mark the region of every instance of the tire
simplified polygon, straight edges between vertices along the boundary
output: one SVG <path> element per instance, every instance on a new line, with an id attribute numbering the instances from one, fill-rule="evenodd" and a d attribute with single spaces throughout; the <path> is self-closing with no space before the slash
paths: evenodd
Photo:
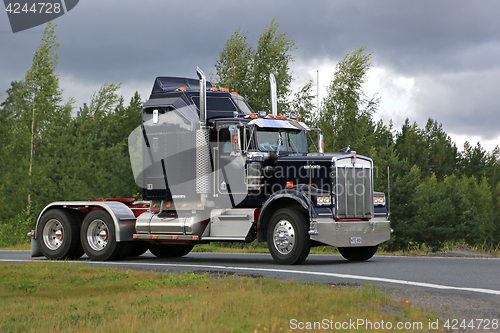
<path id="1" fill-rule="evenodd" d="M 126 250 L 124 242 L 116 242 L 116 232 L 113 220 L 107 212 L 101 209 L 97 209 L 89 213 L 83 221 L 80 234 L 81 242 L 84 250 L 91 260 L 96 261 L 107 261 L 117 259 L 124 256 L 123 254 Z"/>
<path id="2" fill-rule="evenodd" d="M 148 243 L 146 242 L 134 242 L 132 245 L 131 243 L 132 249 L 129 255 L 131 257 L 141 256 L 143 254 L 148 250 Z"/>
<path id="3" fill-rule="evenodd" d="M 186 244 L 185 246 L 184 244 L 177 254 L 177 257 L 182 257 L 190 253 L 194 246 L 194 244 Z"/>
<path id="4" fill-rule="evenodd" d="M 306 216 L 298 210 L 287 208 L 283 208 L 273 214 L 269 223 L 267 231 L 267 241 L 269 250 L 273 258 L 278 264 L 289 265 L 296 265 L 302 263 L 307 257 L 311 247 L 311 243 L 308 232 L 308 220 Z"/>
<path id="5" fill-rule="evenodd" d="M 77 210 L 73 209 L 66 210 L 71 213 L 77 223 L 77 228 L 79 232 L 85 216 L 83 213 Z M 85 253 L 80 241 L 78 243 L 78 249 L 77 249 L 72 257 L 72 259 L 78 259 L 82 257 Z M 78 236 L 78 239 L 80 239 L 80 236 Z"/>
<path id="6" fill-rule="evenodd" d="M 373 257 L 373 256 L 376 252 L 378 248 L 378 245 L 374 246 L 360 247 L 342 247 L 338 248 L 340 253 L 346 259 L 350 261 L 366 261 Z"/>
<path id="7" fill-rule="evenodd" d="M 37 240 L 39 248 L 42 253 L 46 258 L 55 260 L 79 258 L 81 256 L 80 233 L 80 228 L 78 223 L 73 214 L 67 210 L 63 209 L 50 209 L 44 213 L 40 220 L 37 230 Z"/>
<path id="8" fill-rule="evenodd" d="M 195 244 L 156 244 L 150 243 L 149 248 L 150 252 L 159 258 L 168 258 L 181 257 L 187 255 L 191 251 Z"/>

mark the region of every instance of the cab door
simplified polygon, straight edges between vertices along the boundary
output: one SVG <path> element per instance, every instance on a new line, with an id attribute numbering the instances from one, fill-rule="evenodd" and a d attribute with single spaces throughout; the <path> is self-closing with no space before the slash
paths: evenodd
<path id="1" fill-rule="evenodd" d="M 237 124 L 226 124 L 218 128 L 217 135 L 216 149 L 214 149 L 215 169 L 215 187 L 217 195 L 224 208 L 234 208 L 246 198 L 248 192 L 246 182 L 245 157 L 241 152 L 237 153 L 232 148 L 236 145 L 241 149 L 240 137 L 234 138 L 229 129 L 231 125 L 235 126 Z"/>

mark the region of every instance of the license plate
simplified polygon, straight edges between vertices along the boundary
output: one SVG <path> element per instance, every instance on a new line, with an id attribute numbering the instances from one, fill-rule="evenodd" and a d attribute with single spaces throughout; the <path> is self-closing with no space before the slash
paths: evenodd
<path id="1" fill-rule="evenodd" d="M 360 237 L 350 237 L 350 244 L 354 244 L 359 245 L 357 244 L 362 244 L 362 238 Z"/>

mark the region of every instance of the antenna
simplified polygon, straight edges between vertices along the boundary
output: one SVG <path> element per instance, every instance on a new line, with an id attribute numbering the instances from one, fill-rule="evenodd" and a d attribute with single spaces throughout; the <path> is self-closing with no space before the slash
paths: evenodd
<path id="1" fill-rule="evenodd" d="M 320 108 L 319 100 L 320 102 L 319 91 L 319 70 L 317 70 L 317 115 L 315 116 L 319 117 L 320 112 L 319 108 Z"/>

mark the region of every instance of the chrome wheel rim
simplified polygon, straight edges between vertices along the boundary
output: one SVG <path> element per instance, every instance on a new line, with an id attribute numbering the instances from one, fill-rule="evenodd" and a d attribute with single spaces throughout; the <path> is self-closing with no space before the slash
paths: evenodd
<path id="1" fill-rule="evenodd" d="M 107 246 L 109 238 L 109 231 L 107 226 L 105 222 L 99 219 L 96 219 L 91 222 L 87 230 L 87 241 L 89 246 L 95 251 L 101 251 Z"/>
<path id="2" fill-rule="evenodd" d="M 295 234 L 293 226 L 289 221 L 285 220 L 280 220 L 276 225 L 273 232 L 273 240 L 274 246 L 280 254 L 286 255 L 290 253 L 295 245 Z"/>
<path id="3" fill-rule="evenodd" d="M 56 250 L 61 247 L 64 237 L 64 229 L 60 221 L 54 219 L 50 219 L 45 225 L 43 232 L 43 240 L 46 247 L 51 250 Z"/>

